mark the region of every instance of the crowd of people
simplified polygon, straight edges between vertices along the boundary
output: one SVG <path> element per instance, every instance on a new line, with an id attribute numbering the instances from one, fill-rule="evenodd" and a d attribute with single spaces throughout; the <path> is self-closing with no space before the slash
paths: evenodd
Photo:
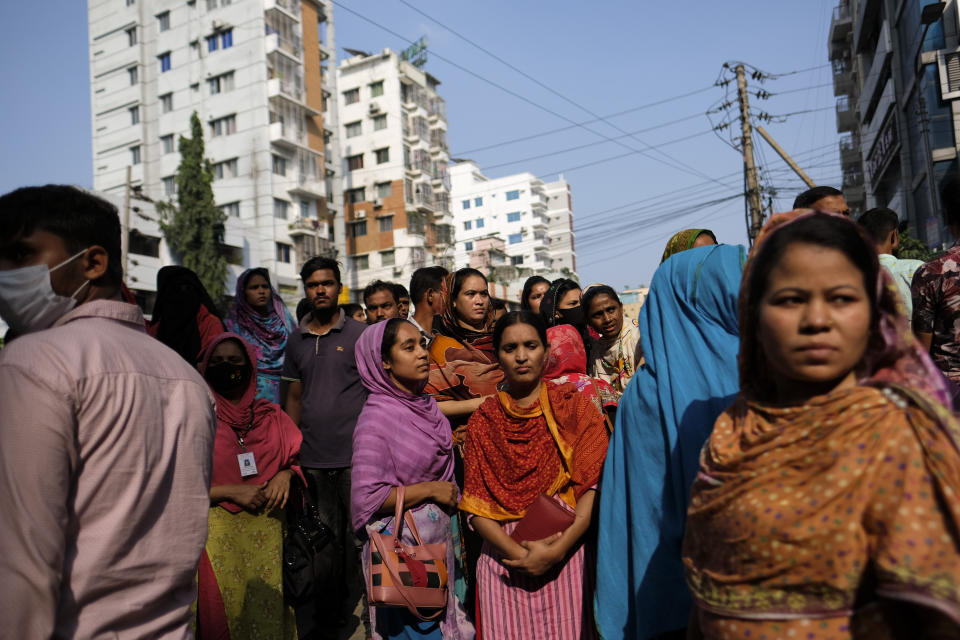
<path id="1" fill-rule="evenodd" d="M 960 637 L 960 426 L 955 412 L 960 371 L 960 245 L 927 263 L 897 258 L 901 228 L 897 212 L 876 208 L 853 220 L 840 191 L 820 186 L 798 196 L 793 211 L 771 217 L 751 247 L 724 244 L 708 229 L 683 229 L 669 240 L 638 318 L 629 318 L 614 287 L 532 276 L 514 310 L 490 296 L 489 281 L 479 269 L 423 267 L 405 285 L 375 280 L 362 291 L 362 304 L 341 304 L 341 268 L 332 258 L 312 257 L 300 269 L 304 298 L 291 315 L 266 268 L 242 272 L 228 310 L 220 309 L 195 273 L 179 266 L 160 269 L 151 320 L 147 322 L 122 282 L 118 212 L 99 198 L 68 186 L 21 188 L 0 198 L 0 314 L 11 328 L 0 356 L 0 543 L 0 616 L 10 637 L 72 637 L 577 639 L 586 638 L 867 638 Z M 291 592 L 291 535 L 307 514 L 318 527 L 307 595 Z M 946 226 L 960 239 L 960 182 L 947 181 L 942 193 Z"/>

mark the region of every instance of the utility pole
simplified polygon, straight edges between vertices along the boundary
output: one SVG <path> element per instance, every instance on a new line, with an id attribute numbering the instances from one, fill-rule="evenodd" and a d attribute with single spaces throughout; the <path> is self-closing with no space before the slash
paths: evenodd
<path id="1" fill-rule="evenodd" d="M 804 182 L 808 188 L 812 188 L 816 186 L 814 182 L 796 163 L 787 153 L 772 137 L 762 126 L 758 125 L 756 128 L 757 131 L 788 165 Z"/>
<path id="2" fill-rule="evenodd" d="M 750 121 L 746 78 L 744 66 L 742 64 L 735 67 L 740 108 L 740 116 L 742 131 L 742 146 L 749 212 L 748 236 L 751 246 L 759 233 L 763 223 L 763 208 L 757 170 L 755 165 L 752 141 L 751 121 Z"/>

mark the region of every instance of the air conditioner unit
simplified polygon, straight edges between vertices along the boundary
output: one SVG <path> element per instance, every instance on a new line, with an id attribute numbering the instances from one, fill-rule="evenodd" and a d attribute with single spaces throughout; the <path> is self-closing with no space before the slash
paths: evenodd
<path id="1" fill-rule="evenodd" d="M 394 267 L 393 272 L 394 277 L 399 277 L 403 275 L 403 271 L 402 268 L 398 267 Z"/>
<path id="2" fill-rule="evenodd" d="M 373 201 L 373 206 L 375 209 L 379 209 L 383 207 L 383 202 L 381 198 L 375 198 Z"/>
<path id="3" fill-rule="evenodd" d="M 362 210 L 356 210 L 354 213 L 354 218 L 358 220 L 360 219 L 364 219 L 366 215 L 366 212 Z"/>
<path id="4" fill-rule="evenodd" d="M 212 23 L 212 28 L 215 32 L 220 30 L 225 26 L 223 21 L 219 20 L 213 20 Z"/>
<path id="5" fill-rule="evenodd" d="M 381 111 L 379 106 L 375 103 L 370 103 L 368 109 L 370 114 L 379 114 Z"/>

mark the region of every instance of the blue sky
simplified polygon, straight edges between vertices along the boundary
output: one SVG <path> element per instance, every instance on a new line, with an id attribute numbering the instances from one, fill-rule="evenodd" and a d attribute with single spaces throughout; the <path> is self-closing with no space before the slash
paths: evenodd
<path id="1" fill-rule="evenodd" d="M 561 171 L 573 190 L 580 281 L 604 281 L 618 288 L 649 282 L 667 240 L 674 231 L 693 226 L 711 227 L 723 243 L 745 243 L 741 155 L 713 133 L 705 112 L 724 100 L 724 89 L 713 86 L 725 61 L 742 60 L 778 77 L 750 87 L 779 95 L 763 100 L 751 96 L 753 110 L 776 115 L 792 113 L 785 121 L 763 124 L 817 183 L 838 185 L 841 180 L 826 41 L 834 0 L 807 0 L 789 3 L 740 0 L 675 2 L 534 0 L 473 2 L 407 0 L 409 4 L 546 85 L 539 86 L 399 0 L 335 0 L 337 57 L 344 58 L 343 46 L 371 51 L 405 48 L 408 43 L 350 12 L 356 12 L 412 41 L 426 34 L 432 53 L 425 68 L 442 81 L 441 92 L 447 101 L 451 154 L 476 160 L 491 178 L 527 170 L 550 181 Z M 3 141 L 0 193 L 27 184 L 54 182 L 92 185 L 89 67 L 86 3 L 69 0 L 44 2 L 5 2 L 0 5 L 0 21 L 9 27 L 0 45 L 0 77 L 6 98 L 0 102 L 0 137 Z M 765 183 L 778 189 L 774 210 L 786 210 L 802 185 L 764 142 L 757 142 Z M 497 144 L 557 129 L 562 131 L 510 144 Z M 570 125 L 626 112 L 582 127 Z M 641 154 L 644 144 L 658 148 Z"/>

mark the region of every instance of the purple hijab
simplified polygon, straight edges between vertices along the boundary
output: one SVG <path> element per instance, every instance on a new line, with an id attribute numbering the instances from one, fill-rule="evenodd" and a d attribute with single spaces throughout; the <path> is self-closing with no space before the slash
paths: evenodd
<path id="1" fill-rule="evenodd" d="M 362 384 L 370 391 L 366 403 L 358 419 L 353 438 L 353 452 L 351 478 L 351 508 L 353 529 L 365 536 L 365 529 L 388 496 L 392 488 L 430 481 L 454 482 L 454 464 L 451 425 L 432 397 L 421 392 L 414 396 L 401 390 L 394 384 L 382 363 L 381 346 L 388 322 L 380 322 L 367 328 L 356 343 L 355 357 Z"/>

